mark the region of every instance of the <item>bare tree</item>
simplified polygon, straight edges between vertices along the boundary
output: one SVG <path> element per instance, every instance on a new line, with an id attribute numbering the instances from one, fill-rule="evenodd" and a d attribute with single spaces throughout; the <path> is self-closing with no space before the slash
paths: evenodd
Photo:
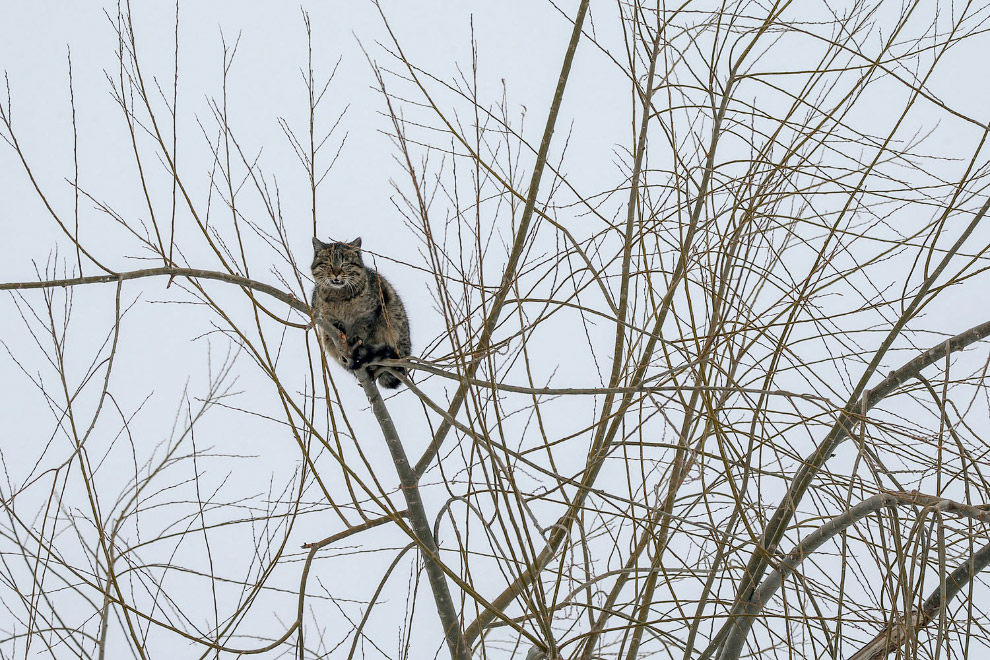
<path id="1" fill-rule="evenodd" d="M 379 8 L 382 39 L 361 39 L 398 174 L 393 181 L 394 223 L 417 238 L 419 250 L 387 264 L 421 279 L 429 295 L 415 295 L 420 326 L 415 357 L 379 364 L 410 369 L 405 390 L 385 400 L 372 380 L 328 366 L 313 332 L 305 245 L 323 230 L 326 174 L 346 158 L 343 105 L 330 67 L 313 55 L 320 28 L 302 13 L 309 57 L 301 69 L 305 120 L 277 122 L 297 162 L 291 171 L 272 171 L 235 119 L 237 41 L 222 40 L 221 84 L 203 114 L 185 110 L 180 62 L 181 8 L 176 6 L 172 71 L 146 71 L 135 13 L 126 5 L 112 18 L 119 66 L 107 77 L 143 206 L 131 210 L 86 184 L 86 152 L 79 148 L 71 54 L 67 64 L 73 163 L 67 199 L 22 140 L 17 88 L 0 107 L 0 136 L 63 246 L 36 273 L 0 284 L 9 293 L 4 384 L 51 413 L 22 442 L 3 445 L 0 599 L 11 623 L 0 625 L 3 656 L 182 656 L 555 658 L 930 657 L 976 654 L 990 647 L 982 571 L 990 562 L 990 485 L 987 320 L 978 302 L 989 246 L 985 106 L 970 111 L 958 81 L 979 85 L 990 5 L 872 2 L 596 3 L 541 4 L 565 30 L 545 108 L 522 107 L 484 74 L 485 45 L 464 29 L 472 58 L 444 76 L 417 62 L 387 8 Z M 190 379 L 170 417 L 140 375 L 142 360 L 177 361 Z M 159 350 L 170 338 L 154 304 L 199 341 Z M 588 143 L 603 135 L 618 139 L 608 163 Z M 596 98 L 622 113 L 621 126 L 604 121 Z"/>

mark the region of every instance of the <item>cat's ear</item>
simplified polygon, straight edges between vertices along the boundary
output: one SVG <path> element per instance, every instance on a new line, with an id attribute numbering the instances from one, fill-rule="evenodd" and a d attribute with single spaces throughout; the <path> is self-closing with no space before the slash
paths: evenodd
<path id="1" fill-rule="evenodd" d="M 312 241 L 313 247 L 316 252 L 327 246 L 317 238 L 313 236 Z"/>
<path id="2" fill-rule="evenodd" d="M 361 249 L 362 240 L 360 236 L 354 240 L 347 244 L 355 248 Z"/>

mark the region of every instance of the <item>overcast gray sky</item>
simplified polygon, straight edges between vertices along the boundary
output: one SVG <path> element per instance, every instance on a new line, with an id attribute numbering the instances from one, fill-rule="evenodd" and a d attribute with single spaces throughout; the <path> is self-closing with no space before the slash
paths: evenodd
<path id="1" fill-rule="evenodd" d="M 405 224 L 395 187 L 411 192 L 372 65 L 383 67 L 390 92 L 403 99 L 396 110 L 411 122 L 438 123 L 402 75 L 386 25 L 373 2 L 361 0 L 291 3 L 198 0 L 180 3 L 178 34 L 178 164 L 200 206 L 210 197 L 211 140 L 216 139 L 225 47 L 233 57 L 227 80 L 228 123 L 246 158 L 277 188 L 289 246 L 303 275 L 308 276 L 312 229 L 308 182 L 279 121 L 303 135 L 307 129 L 305 9 L 313 23 L 313 71 L 320 82 L 338 67 L 320 108 L 318 131 L 339 123 L 327 143 L 326 154 L 340 152 L 316 199 L 320 238 L 348 240 L 360 235 L 378 267 L 401 293 L 411 316 L 414 353 L 449 351 L 418 230 Z M 36 180 L 60 215 L 73 219 L 75 170 L 68 66 L 70 53 L 78 144 L 79 234 L 112 269 L 123 271 L 158 265 L 132 234 L 95 203 L 105 203 L 134 228 L 149 222 L 124 115 L 110 92 L 120 74 L 115 3 L 38 0 L 0 3 L 0 68 L 6 73 L 14 128 Z M 577 2 L 502 1 L 384 0 L 381 5 L 406 57 L 427 73 L 436 101 L 469 129 L 474 119 L 460 93 L 471 78 L 472 32 L 477 42 L 479 105 L 498 114 L 501 104 L 530 145 L 538 144 L 566 45 Z M 160 455 L 207 390 L 233 344 L 220 334 L 215 313 L 193 305 L 194 298 L 158 279 L 123 285 L 121 303 L 127 311 L 111 385 L 115 393 L 89 444 L 107 511 L 133 477 L 135 466 Z M 210 448 L 195 467 L 179 463 L 163 482 L 187 486 L 197 472 L 201 498 L 243 503 L 254 514 L 269 504 L 278 515 L 288 514 L 301 462 L 299 448 L 280 420 L 282 402 L 250 356 L 240 355 L 226 382 L 231 394 L 184 439 L 183 453 Z M 54 489 L 65 489 L 69 509 L 84 506 L 82 484 L 41 478 L 74 451 L 43 393 L 61 385 L 32 332 L 45 322 L 31 315 L 44 308 L 40 292 L 0 297 L 0 372 L 4 497 L 26 485 L 17 505 L 45 520 L 44 505 Z M 586 30 L 598 40 L 580 44 L 551 155 L 555 163 L 567 147 L 563 172 L 574 187 L 602 195 L 598 212 L 610 222 L 623 210 L 624 197 L 606 194 L 624 184 L 633 132 L 631 84 L 612 60 L 627 61 L 614 2 L 594 1 Z M 925 148 L 939 155 L 925 167 L 932 180 L 958 178 L 980 132 L 963 115 L 987 121 L 990 93 L 985 77 L 986 39 L 947 53 L 944 66 L 925 86 L 940 103 L 923 101 L 907 117 L 899 140 L 932 131 Z M 77 274 L 74 248 L 46 211 L 14 150 L 0 143 L 0 282 Z M 334 551 L 319 567 L 320 612 L 327 612 L 325 652 L 345 658 L 333 645 L 346 636 L 381 569 L 409 539 L 384 527 Z M 303 497 L 307 514 L 288 535 L 286 554 L 269 584 L 282 589 L 252 611 L 248 621 L 266 640 L 280 635 L 294 615 L 294 589 L 301 565 L 300 545 L 341 529 L 314 486 Z M 72 317 L 65 348 L 70 393 L 82 385 L 113 339 L 114 284 L 72 291 Z M 600 385 L 603 368 L 583 342 L 601 341 L 601 356 L 611 351 L 610 332 L 558 317 L 547 324 L 558 336 L 535 361 L 538 382 L 578 388 Z M 132 2 L 137 47 L 146 85 L 161 88 L 160 109 L 171 102 L 175 48 L 175 4 Z M 270 558 L 253 556 L 255 527 L 234 527 L 211 538 L 209 553 L 193 538 L 178 546 L 150 544 L 142 560 L 183 563 L 206 570 L 207 553 L 218 574 L 242 575 Z M 372 467 L 389 491 L 394 484 L 392 468 L 362 394 L 347 375 L 335 370 L 341 401 Z M 850 119 L 863 133 L 889 126 L 905 87 L 887 77 L 870 87 Z M 396 658 L 410 568 L 407 564 L 370 622 L 372 639 L 391 642 L 383 654 Z M 966 292 L 941 298 L 929 311 L 926 328 L 951 333 L 986 319 L 984 306 Z M 254 235 L 246 247 L 252 277 L 302 295 L 282 254 Z M 169 585 L 189 581 L 187 600 L 161 606 L 174 621 L 188 615 L 188 628 L 214 626 L 213 600 L 199 581 L 185 574 L 169 577 Z M 282 374 L 302 374 L 285 387 L 300 395 L 309 369 L 303 330 L 289 328 L 274 346 Z M 389 402 L 397 418 L 417 421 L 404 431 L 410 458 L 417 459 L 433 429 L 415 398 L 404 391 Z M 143 522 L 128 531 L 133 545 L 199 522 L 150 507 Z M 594 415 L 591 399 L 568 399 L 556 407 L 560 436 Z M 605 226 L 579 206 L 560 208 L 561 221 L 583 239 Z M 238 194 L 245 219 L 273 232 L 249 181 Z M 817 53 L 784 43 L 771 61 L 800 71 Z M 154 629 L 158 657 L 185 657 L 191 646 L 173 634 Z M 415 128 L 413 139 L 435 140 L 427 170 L 434 171 L 451 139 L 429 128 Z M 512 234 L 506 224 L 496 226 L 489 272 L 497 276 Z M 215 257 L 204 244 L 187 241 L 182 256 L 192 266 L 214 269 Z M 172 194 L 161 162 L 143 161 L 156 186 L 148 193 L 160 203 Z M 429 180 L 435 219 L 451 217 L 450 191 Z M 253 323 L 240 291 L 211 284 L 209 290 Z M 438 636 L 418 635 L 410 658 L 444 656 Z M 907 281 L 896 262 L 874 282 L 895 289 Z M 916 216 L 891 214 L 889 230 L 939 212 L 923 207 Z M 77 404 L 92 413 L 102 389 L 89 383 Z M 569 474 L 582 468 L 582 453 L 560 456 L 560 471 Z M 502 575 L 474 575 L 489 596 L 503 585 Z M 210 222 L 229 223 L 229 212 L 214 198 Z M 765 109 L 784 101 L 752 92 L 746 99 Z M 520 178 L 528 177 L 534 155 L 523 148 L 519 158 Z M 855 307 L 872 291 L 822 303 Z M 658 138 L 654 167 L 673 167 Z M 807 25 L 822 17 L 824 4 L 808 2 Z M 427 504 L 437 511 L 449 494 L 438 487 Z M 430 391 L 442 402 L 452 389 L 433 380 Z M 326 479 L 335 492 L 345 492 L 345 481 L 336 473 Z M 190 231 L 192 218 L 179 212 L 177 233 Z M 554 240 L 543 234 L 540 248 L 553 259 Z M 564 187 L 556 200 L 565 205 L 575 200 Z M 56 313 L 63 309 L 65 291 L 55 292 Z M 521 433 L 536 421 L 513 418 Z M 348 555 L 369 548 L 377 551 L 355 561 Z M 548 508 L 540 522 L 548 526 L 556 513 Z M 85 555 L 84 542 L 63 552 Z M 83 259 L 84 275 L 100 272 Z M 679 134 L 690 149 L 691 128 Z M 217 520 L 237 517 L 229 506 Z M 231 586 L 229 602 L 244 596 Z M 383 657 L 368 646 L 363 657 Z M 969 193 L 986 195 L 981 182 Z M 719 155 L 731 159 L 732 145 Z"/>

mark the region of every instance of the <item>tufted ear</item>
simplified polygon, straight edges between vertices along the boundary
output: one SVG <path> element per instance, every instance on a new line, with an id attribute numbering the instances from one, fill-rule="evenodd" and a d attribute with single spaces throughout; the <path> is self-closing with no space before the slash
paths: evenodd
<path id="1" fill-rule="evenodd" d="M 359 237 L 347 244 L 349 245 L 356 248 L 361 249 L 362 239 Z"/>
<path id="2" fill-rule="evenodd" d="M 325 244 L 321 242 L 318 238 L 314 237 L 313 236 L 312 241 L 313 247 L 315 251 L 319 251 L 322 248 L 326 246 Z"/>

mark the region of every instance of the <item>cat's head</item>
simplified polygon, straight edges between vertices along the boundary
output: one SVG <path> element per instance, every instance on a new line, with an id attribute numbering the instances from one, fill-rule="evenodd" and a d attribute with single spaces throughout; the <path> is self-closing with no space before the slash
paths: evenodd
<path id="1" fill-rule="evenodd" d="M 313 241 L 314 251 L 314 259 L 311 268 L 317 288 L 323 292 L 348 297 L 360 293 L 366 285 L 367 279 L 361 253 L 361 237 L 348 243 L 342 242 L 325 243 L 314 237 Z"/>

